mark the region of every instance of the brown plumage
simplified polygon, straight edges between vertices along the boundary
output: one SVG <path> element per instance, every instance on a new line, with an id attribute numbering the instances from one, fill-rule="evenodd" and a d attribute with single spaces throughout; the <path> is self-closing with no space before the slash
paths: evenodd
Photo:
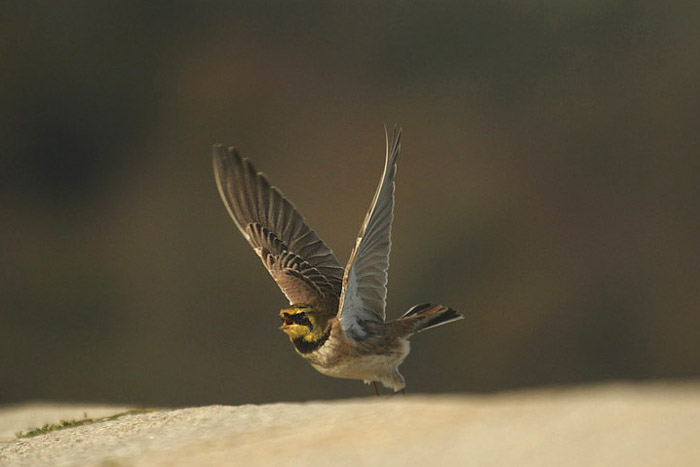
<path id="1" fill-rule="evenodd" d="M 289 301 L 291 306 L 281 311 L 282 329 L 287 333 L 297 352 L 319 371 L 326 375 L 381 383 L 395 391 L 403 389 L 406 383 L 397 368 L 409 353 L 408 337 L 417 332 L 461 319 L 457 311 L 442 305 L 416 305 L 397 320 L 387 322 L 385 314 L 386 296 L 394 202 L 394 180 L 396 172 L 396 160 L 400 151 L 400 129 L 395 128 L 390 142 L 387 135 L 387 149 L 384 172 L 347 265 L 342 269 L 331 251 L 312 229 L 308 227 L 301 215 L 276 187 L 271 186 L 264 175 L 257 172 L 250 160 L 242 158 L 234 148 L 214 145 L 214 172 L 219 192 L 233 220 Z"/>

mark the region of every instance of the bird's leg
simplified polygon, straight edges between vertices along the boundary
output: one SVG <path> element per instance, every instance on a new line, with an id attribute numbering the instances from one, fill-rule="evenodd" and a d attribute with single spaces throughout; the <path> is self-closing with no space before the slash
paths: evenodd
<path id="1" fill-rule="evenodd" d="M 375 390 L 376 396 L 378 397 L 380 396 L 377 384 L 376 382 L 372 382 L 373 385 Z"/>

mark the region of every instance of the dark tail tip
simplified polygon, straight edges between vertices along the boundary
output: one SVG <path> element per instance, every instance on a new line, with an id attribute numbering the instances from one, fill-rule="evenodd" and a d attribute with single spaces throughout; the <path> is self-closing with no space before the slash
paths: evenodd
<path id="1" fill-rule="evenodd" d="M 418 332 L 445 324 L 462 319 L 464 317 L 455 310 L 443 305 L 419 304 L 408 310 L 400 319 L 410 321 L 413 325 L 413 332 Z"/>
<path id="2" fill-rule="evenodd" d="M 435 327 L 455 321 L 465 318 L 455 310 L 446 306 L 446 311 L 441 312 L 427 321 L 417 330 L 418 332 Z"/>

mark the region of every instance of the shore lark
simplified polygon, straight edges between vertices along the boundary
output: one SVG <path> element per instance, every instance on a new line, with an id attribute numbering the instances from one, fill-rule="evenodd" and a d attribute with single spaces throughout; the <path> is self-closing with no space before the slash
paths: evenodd
<path id="1" fill-rule="evenodd" d="M 394 202 L 396 163 L 400 150 L 400 129 L 395 128 L 391 141 L 386 133 L 386 154 L 384 171 L 346 267 L 342 268 L 329 248 L 305 222 L 302 216 L 287 198 L 234 149 L 217 144 L 213 148 L 214 173 L 219 192 L 231 217 L 289 301 L 290 306 L 281 310 L 282 331 L 287 334 L 297 353 L 323 374 L 334 377 L 363 380 L 367 384 L 379 382 L 394 391 L 404 390 L 405 381 L 398 368 L 409 353 L 409 338 L 412 334 L 461 319 L 462 315 L 447 306 L 424 304 L 414 306 L 396 320 L 386 321 L 385 309 Z"/>

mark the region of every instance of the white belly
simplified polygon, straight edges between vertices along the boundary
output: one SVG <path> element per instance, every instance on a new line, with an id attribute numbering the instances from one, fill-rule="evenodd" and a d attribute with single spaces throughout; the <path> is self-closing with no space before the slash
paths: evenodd
<path id="1" fill-rule="evenodd" d="M 326 375 L 340 378 L 357 379 L 369 381 L 380 381 L 386 379 L 388 375 L 392 374 L 408 355 L 410 349 L 408 340 L 402 340 L 401 348 L 396 351 L 389 354 L 349 355 L 345 357 L 335 358 L 333 346 L 323 346 L 319 351 L 319 362 L 310 362 L 318 371 Z M 329 366 L 327 362 L 335 362 Z"/>

